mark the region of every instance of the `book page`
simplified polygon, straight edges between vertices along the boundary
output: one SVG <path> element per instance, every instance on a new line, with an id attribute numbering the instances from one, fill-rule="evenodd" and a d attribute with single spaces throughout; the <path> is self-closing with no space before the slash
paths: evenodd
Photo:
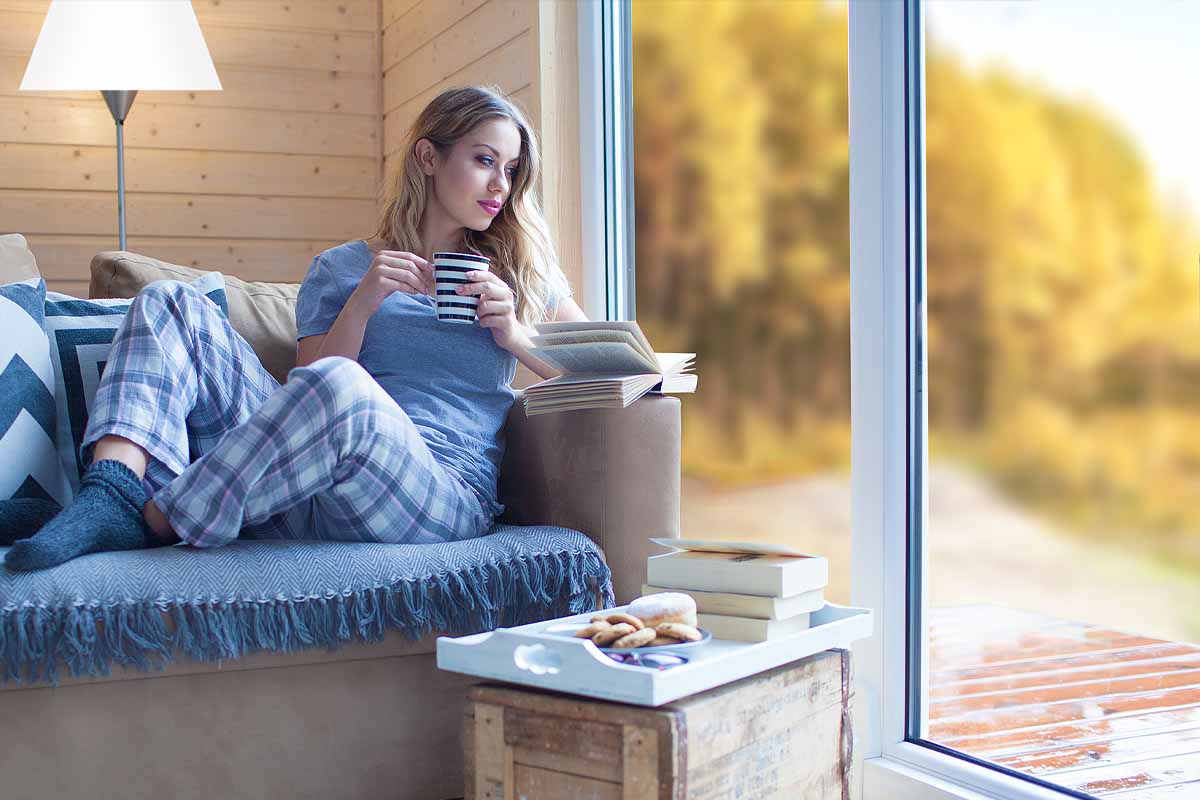
<path id="1" fill-rule="evenodd" d="M 591 377 L 576 381 L 572 376 L 562 376 L 553 380 L 565 380 L 570 382 L 560 383 L 543 382 L 526 388 L 523 393 L 527 399 L 540 402 L 544 399 L 553 398 L 565 398 L 578 396 L 607 395 L 619 394 L 623 396 L 633 393 L 639 395 L 653 387 L 656 376 L 631 376 L 602 379 Z"/>
<path id="2" fill-rule="evenodd" d="M 696 354 L 692 353 L 658 353 L 656 357 L 657 361 L 660 366 L 660 371 L 665 375 L 683 371 L 691 366 L 691 361 L 694 360 Z"/>
<path id="3" fill-rule="evenodd" d="M 568 344 L 580 344 L 602 342 L 624 343 L 636 351 L 640 351 L 640 347 L 633 335 L 627 331 L 581 331 L 577 332 L 566 332 L 547 334 L 540 334 L 529 338 L 534 347 L 550 347 Z"/>
<path id="4" fill-rule="evenodd" d="M 652 383 L 658 380 L 658 375 L 614 375 L 591 373 L 560 375 L 526 387 L 525 392 L 545 392 L 562 387 L 568 388 L 572 391 L 581 388 L 587 388 L 591 386 L 616 387 L 621 388 L 645 382 Z"/>
<path id="5" fill-rule="evenodd" d="M 555 345 L 551 347 L 531 347 L 531 353 L 560 371 L 572 373 L 589 372 L 587 373 L 621 375 L 660 374 L 657 362 L 651 362 L 627 344 L 610 342 L 594 342 L 590 343 Z"/>
<path id="6" fill-rule="evenodd" d="M 671 394 L 680 393 L 695 393 L 698 380 L 698 375 L 688 373 L 665 376 L 655 391 L 662 393 Z"/>
<path id="7" fill-rule="evenodd" d="M 719 553 L 737 553 L 812 558 L 816 556 L 786 545 L 770 543 L 725 541 L 695 540 L 651 537 L 650 542 L 678 550 Z"/>
<path id="8" fill-rule="evenodd" d="M 656 361 L 653 349 L 636 321 L 591 321 L 569 322 L 541 322 L 534 326 L 539 334 L 547 334 L 594 331 L 621 331 L 628 332 L 637 341 L 637 349 L 652 363 Z"/>
<path id="9" fill-rule="evenodd" d="M 532 385 L 526 388 L 526 392 L 536 389 L 542 391 L 561 386 L 568 386 L 572 387 L 589 384 L 596 384 L 610 386 L 619 386 L 622 378 L 615 376 L 579 373 L 571 375 L 560 375 Z"/>

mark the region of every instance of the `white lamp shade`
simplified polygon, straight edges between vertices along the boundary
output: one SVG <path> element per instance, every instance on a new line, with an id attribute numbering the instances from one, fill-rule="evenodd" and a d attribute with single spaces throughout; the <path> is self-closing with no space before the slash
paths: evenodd
<path id="1" fill-rule="evenodd" d="M 221 86 L 198 23 L 189 0 L 52 0 L 19 89 L 29 90 L 219 90 Z"/>

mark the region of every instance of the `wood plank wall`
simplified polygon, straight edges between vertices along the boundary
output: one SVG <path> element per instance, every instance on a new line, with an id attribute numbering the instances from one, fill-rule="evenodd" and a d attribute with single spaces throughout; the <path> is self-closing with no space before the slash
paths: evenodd
<path id="1" fill-rule="evenodd" d="M 580 234 L 577 16 L 574 3 L 555 0 L 382 0 L 382 45 L 385 181 L 393 181 L 409 128 L 428 101 L 449 87 L 484 83 L 497 86 L 524 110 L 539 138 L 543 156 L 542 203 L 564 271 L 582 306 L 582 238 Z M 513 385 L 523 389 L 538 378 L 521 364 Z"/>
<path id="2" fill-rule="evenodd" d="M 345 240 L 370 234 L 374 228 L 382 163 L 381 0 L 192 0 L 224 89 L 220 92 L 145 92 L 138 95 L 125 127 L 129 249 L 179 263 L 217 269 L 253 280 L 298 281 L 316 252 Z M 99 93 L 21 93 L 17 90 L 49 0 L 0 0 L 0 232 L 24 232 L 52 289 L 86 294 L 88 261 L 97 250 L 117 249 L 115 128 Z"/>
<path id="3" fill-rule="evenodd" d="M 579 295 L 582 275 L 579 209 L 577 21 L 575 3 L 543 0 L 192 0 L 224 88 L 221 92 L 147 92 L 139 94 L 125 127 L 129 249 L 174 262 L 219 270 L 253 280 L 298 281 L 314 255 L 325 247 L 373 233 L 382 185 L 409 126 L 426 103 L 448 86 L 487 82 L 498 85 L 526 111 L 540 136 L 543 154 L 542 198 L 565 272 Z M 98 92 L 21 93 L 17 90 L 49 0 L 0 0 L 0 231 L 25 233 L 51 286 L 58 291 L 86 293 L 88 263 L 95 252 L 117 248 L 115 133 L 111 117 Z"/>
<path id="4" fill-rule="evenodd" d="M 585 294 L 583 252 L 580 141 L 580 83 L 577 3 L 560 3 L 553 0 L 539 0 L 535 37 L 535 62 L 530 103 L 534 124 L 538 126 L 543 158 L 542 195 L 546 217 L 557 247 L 561 266 L 574 290 L 577 302 L 585 311 L 595 304 Z M 604 269 L 603 264 L 591 268 Z"/>
<path id="5" fill-rule="evenodd" d="M 537 0 L 383 0 L 382 66 L 383 70 L 384 150 L 388 162 L 403 145 L 407 130 L 424 106 L 440 92 L 449 87 L 481 83 L 496 84 L 528 112 L 531 98 L 535 57 L 534 25 L 538 8 Z"/>

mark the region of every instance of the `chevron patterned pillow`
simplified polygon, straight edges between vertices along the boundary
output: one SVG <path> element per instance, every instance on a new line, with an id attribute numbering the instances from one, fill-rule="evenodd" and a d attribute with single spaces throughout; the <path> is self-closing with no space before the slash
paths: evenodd
<path id="1" fill-rule="evenodd" d="M 49 291 L 45 304 L 45 331 L 49 341 L 55 388 L 58 457 L 70 489 L 70 499 L 77 492 L 83 468 L 79 450 L 86 427 L 92 401 L 99 383 L 115 333 L 132 303 L 132 299 L 81 299 Z M 227 317 L 228 309 L 224 277 L 221 272 L 206 272 L 190 284 L 211 299 Z"/>
<path id="2" fill-rule="evenodd" d="M 63 504 L 71 497 L 69 485 L 60 465 L 55 442 L 56 416 L 53 371 L 47 338 L 43 329 L 46 286 L 40 278 L 0 286 L 0 317 L 3 321 L 3 334 L 0 338 L 0 499 L 19 497 L 49 498 Z"/>

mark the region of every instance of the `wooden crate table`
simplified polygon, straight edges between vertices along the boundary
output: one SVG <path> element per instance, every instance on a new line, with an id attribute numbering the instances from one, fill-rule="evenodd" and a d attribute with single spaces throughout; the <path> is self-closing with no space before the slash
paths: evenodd
<path id="1" fill-rule="evenodd" d="M 470 688 L 464 722 L 466 800 L 754 800 L 761 798 L 850 800 L 859 796 L 851 723 L 853 696 L 849 651 L 828 650 L 712 690 L 654 708 L 635 706 L 500 684 L 484 684 Z"/>

